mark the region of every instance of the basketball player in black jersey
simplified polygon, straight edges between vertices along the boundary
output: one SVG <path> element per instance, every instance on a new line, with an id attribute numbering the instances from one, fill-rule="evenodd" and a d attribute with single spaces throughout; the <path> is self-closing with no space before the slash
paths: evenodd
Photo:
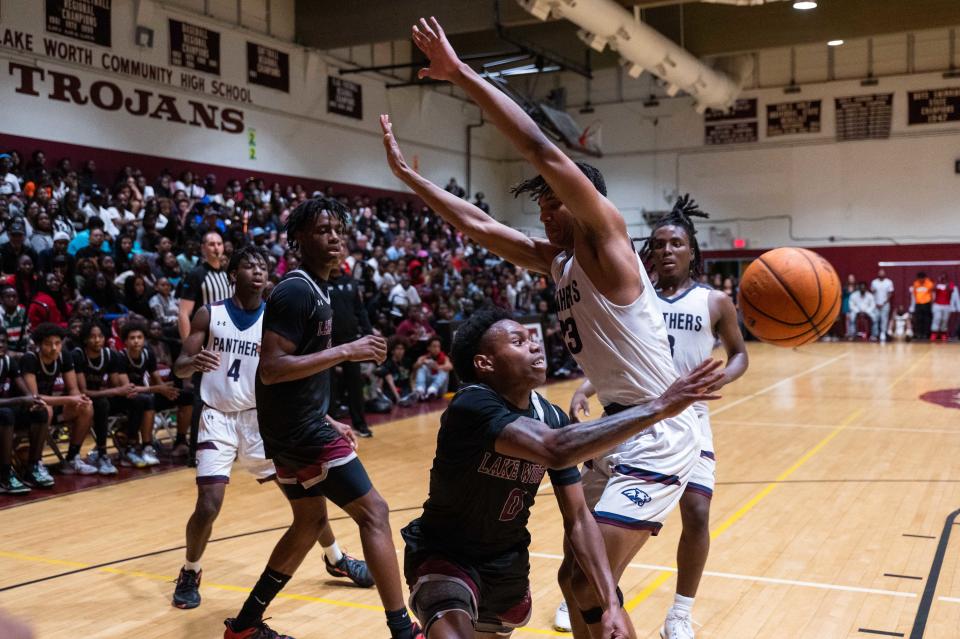
<path id="1" fill-rule="evenodd" d="M 422 634 L 411 622 L 404 603 L 387 504 L 372 485 L 354 450 L 355 443 L 348 427 L 339 428 L 326 419 L 330 393 L 329 369 L 344 361 L 385 361 L 387 343 L 378 335 L 332 347 L 332 309 L 324 285 L 330 273 L 339 266 L 342 226 L 347 210 L 336 200 L 320 197 L 302 201 L 290 215 L 286 227 L 290 248 L 301 251 L 302 267 L 287 274 L 272 291 L 265 310 L 259 367 L 256 382 L 257 418 L 267 457 L 274 460 L 278 480 L 293 509 L 293 523 L 276 545 L 264 571 L 237 617 L 225 620 L 224 639 L 290 639 L 270 629 L 262 620 L 263 612 L 301 564 L 327 522 L 325 499 L 330 499 L 350 515 L 359 526 L 364 555 L 385 609 L 392 639 L 415 639 Z"/>
<path id="2" fill-rule="evenodd" d="M 601 601 L 603 606 L 582 611 L 600 637 L 614 639 L 635 636 L 612 575 L 600 531 L 584 498 L 576 463 L 591 458 L 698 401 L 717 398 L 708 391 L 722 376 L 715 361 L 708 361 L 670 386 L 658 400 L 570 428 L 567 415 L 533 391 L 545 382 L 546 362 L 539 343 L 505 311 L 485 307 L 459 326 L 451 354 L 458 376 L 468 384 L 458 392 L 443 415 L 430 480 L 430 492 L 422 515 L 401 531 L 406 542 L 405 575 L 411 590 L 411 604 L 429 639 L 508 635 L 528 620 L 530 609 L 527 518 L 544 474 L 549 472 L 563 518 L 566 538 L 587 581 Z"/>

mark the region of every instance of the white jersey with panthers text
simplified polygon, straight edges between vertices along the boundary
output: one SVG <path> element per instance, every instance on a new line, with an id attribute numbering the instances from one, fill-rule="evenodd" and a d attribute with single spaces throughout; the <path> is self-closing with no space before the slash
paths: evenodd
<path id="1" fill-rule="evenodd" d="M 557 312 L 567 346 L 594 386 L 602 405 L 634 406 L 658 398 L 678 376 L 671 354 L 666 327 L 655 290 L 637 255 L 637 265 L 644 291 L 630 305 L 622 306 L 612 303 L 594 285 L 581 267 L 573 253 L 564 251 L 554 259 L 551 269 L 556 285 Z M 660 422 L 613 450 L 605 464 L 635 466 L 640 465 L 646 470 L 682 475 L 691 471 L 699 450 L 699 423 L 691 407 L 678 416 Z"/>
<path id="2" fill-rule="evenodd" d="M 210 315 L 209 332 L 205 349 L 219 355 L 220 365 L 216 370 L 202 375 L 200 386 L 200 395 L 203 403 L 219 411 L 227 413 L 248 410 L 256 407 L 255 390 L 256 372 L 259 364 L 264 304 L 254 311 L 243 310 L 230 299 L 208 304 Z"/>
<path id="3" fill-rule="evenodd" d="M 658 295 L 659 306 L 662 311 L 673 361 L 679 374 L 685 374 L 698 366 L 711 356 L 715 341 L 709 309 L 709 296 L 712 288 L 699 284 L 698 283 L 671 298 Z M 698 415 L 704 415 L 707 410 L 706 402 L 699 402 L 694 405 Z"/>

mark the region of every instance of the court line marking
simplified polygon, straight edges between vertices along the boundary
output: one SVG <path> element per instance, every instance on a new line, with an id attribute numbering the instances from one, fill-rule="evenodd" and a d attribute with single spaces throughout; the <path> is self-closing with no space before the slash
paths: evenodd
<path id="1" fill-rule="evenodd" d="M 924 354 L 905 370 L 896 378 L 889 385 L 886 389 L 887 392 L 891 391 L 898 383 L 904 379 L 927 358 L 932 354 L 933 350 L 929 350 Z"/>
<path id="2" fill-rule="evenodd" d="M 331 605 L 332 606 L 383 612 L 382 606 L 286 592 L 280 592 L 275 598 Z M 0 551 L 0 558 L 4 558 L 28 562 L 72 567 L 77 568 L 93 568 L 93 564 L 5 551 Z M 109 567 L 100 567 L 90 571 L 121 576 L 141 578 L 171 583 L 176 580 L 172 575 L 163 575 L 141 571 L 127 570 Z M 203 586 L 209 588 L 231 592 L 250 593 L 253 588 L 204 581 Z M 548 636 L 570 638 L 569 633 L 561 634 L 552 630 L 536 628 L 516 628 L 516 632 Z"/>
<path id="3" fill-rule="evenodd" d="M 785 480 L 801 467 L 865 412 L 864 408 L 858 408 L 851 413 L 832 431 L 771 482 L 718 526 L 712 530 L 710 534 L 711 540 L 715 540 L 744 516 L 779 486 L 781 482 Z M 625 609 L 629 612 L 633 610 L 644 601 L 672 576 L 673 572 L 663 571 L 649 584 L 642 591 L 627 602 Z"/>
<path id="4" fill-rule="evenodd" d="M 732 426 L 747 426 L 787 428 L 820 429 L 833 429 L 835 425 L 823 424 L 810 424 L 775 422 L 759 422 L 732 420 L 718 420 L 711 422 L 715 425 Z M 915 433 L 945 434 L 960 435 L 960 429 L 917 428 L 901 427 L 855 426 L 850 426 L 847 430 L 870 431 L 881 431 Z"/>
<path id="5" fill-rule="evenodd" d="M 814 372 L 848 356 L 850 352 L 845 352 L 826 361 L 800 372 L 785 378 L 760 390 L 727 404 L 723 405 L 716 409 L 710 409 L 710 414 L 711 418 L 741 404 L 791 381 L 797 378 L 808 374 Z"/>
<path id="6" fill-rule="evenodd" d="M 918 598 L 916 593 L 864 587 L 809 581 L 749 575 L 716 571 L 704 571 L 704 576 L 746 581 L 753 581 L 770 584 L 803 587 L 826 590 L 880 595 L 903 598 Z M 629 568 L 676 573 L 678 569 L 674 567 L 659 565 L 639 563 L 630 563 L 627 567 Z M 529 556 L 540 558 L 562 560 L 563 555 L 545 553 L 531 552 Z M 960 599 L 956 599 L 959 604 Z"/>
<path id="7" fill-rule="evenodd" d="M 941 596 L 937 598 L 940 601 L 952 603 L 960 603 L 960 598 L 952 597 Z"/>

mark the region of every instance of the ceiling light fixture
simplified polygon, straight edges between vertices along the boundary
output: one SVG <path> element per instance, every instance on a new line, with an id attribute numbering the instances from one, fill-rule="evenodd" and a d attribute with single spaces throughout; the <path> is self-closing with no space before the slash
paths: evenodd
<path id="1" fill-rule="evenodd" d="M 818 5 L 816 1 L 812 0 L 798 0 L 793 3 L 793 8 L 797 10 L 811 10 L 817 8 Z"/>
<path id="2" fill-rule="evenodd" d="M 840 46 L 844 44 L 844 40 L 840 39 L 836 39 L 828 41 L 828 46 L 835 47 Z"/>

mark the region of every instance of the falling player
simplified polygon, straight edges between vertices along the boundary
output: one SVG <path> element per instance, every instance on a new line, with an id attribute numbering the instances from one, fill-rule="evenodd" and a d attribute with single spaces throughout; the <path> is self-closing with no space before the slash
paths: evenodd
<path id="1" fill-rule="evenodd" d="M 509 636 L 513 629 L 526 623 L 531 613 L 527 521 L 542 478 L 548 471 L 560 509 L 568 542 L 589 583 L 604 603 L 597 609 L 599 637 L 622 639 L 635 636 L 622 604 L 597 525 L 585 501 L 576 464 L 643 431 L 662 419 L 679 413 L 694 401 L 715 398 L 706 391 L 720 380 L 719 362 L 710 360 L 677 381 L 651 402 L 571 429 L 566 414 L 534 391 L 545 382 L 545 357 L 537 341 L 506 310 L 484 307 L 459 327 L 451 351 L 457 374 L 467 385 L 459 390 L 442 417 L 430 479 L 430 491 L 422 515 L 404 528 L 406 577 L 411 590 L 411 606 L 424 626 L 428 639 L 471 639 L 475 637 Z"/>
<path id="2" fill-rule="evenodd" d="M 430 61 L 430 67 L 419 72 L 420 77 L 451 81 L 464 91 L 541 174 L 516 188 L 515 193 L 528 193 L 537 199 L 548 239 L 534 239 L 496 221 L 472 205 L 449 194 L 418 175 L 404 161 L 387 116 L 380 117 L 390 169 L 444 219 L 486 248 L 515 264 L 553 276 L 557 290 L 557 309 L 568 348 L 594 383 L 608 415 L 656 399 L 677 377 L 656 295 L 631 242 L 623 216 L 605 196 L 605 181 L 595 168 L 573 162 L 547 138 L 523 110 L 458 59 L 438 23 L 433 19 L 414 27 L 413 39 Z M 690 408 L 587 463 L 583 488 L 601 529 L 614 577 L 618 580 L 629 562 L 677 504 L 700 456 L 699 425 L 694 409 Z M 570 616 L 578 638 L 598 632 L 600 600 L 566 546 L 567 557 L 560 573 L 561 590 L 579 610 Z"/>
<path id="3" fill-rule="evenodd" d="M 660 308 L 663 313 L 674 363 L 681 374 L 688 373 L 710 357 L 717 336 L 726 351 L 727 360 L 722 379 L 714 390 L 734 381 L 745 373 L 748 365 L 748 356 L 732 300 L 723 292 L 698 283 L 702 270 L 702 260 L 692 217 L 708 217 L 686 196 L 677 201 L 671 212 L 658 220 L 650 236 L 646 238 L 640 252 L 643 261 L 654 269 Z M 716 461 L 707 403 L 699 402 L 694 405 L 699 420 L 701 437 L 700 456 L 680 501 L 682 531 L 677 552 L 678 577 L 675 599 L 661 629 L 662 639 L 692 639 L 694 635 L 692 624 L 692 608 L 708 555 L 710 542 L 709 515 L 715 480 Z M 588 414 L 588 399 L 595 391 L 588 379 L 576 392 L 571 403 L 571 417 L 575 419 L 578 411 Z"/>
<path id="4" fill-rule="evenodd" d="M 191 320 L 190 333 L 174 366 L 175 375 L 185 379 L 201 372 L 199 387 L 203 407 L 198 438 L 197 467 L 197 502 L 186 527 L 186 560 L 178 577 L 172 602 L 176 608 L 191 609 L 201 604 L 199 589 L 202 573 L 200 562 L 222 504 L 234 461 L 239 460 L 262 483 L 275 480 L 276 473 L 272 462 L 266 458 L 258 427 L 254 392 L 256 372 L 259 360 L 264 304 L 262 294 L 267 281 L 267 255 L 263 249 L 248 245 L 233 253 L 226 271 L 236 292 L 231 298 L 202 306 Z M 340 552 L 328 523 L 318 538 L 324 549 L 324 560 L 328 573 L 335 576 L 347 576 L 358 585 L 368 587 L 374 585 L 364 563 Z"/>
<path id="5" fill-rule="evenodd" d="M 267 607 L 291 578 L 327 523 L 326 498 L 338 505 L 358 524 L 364 555 L 383 603 L 392 639 L 415 639 L 422 634 L 411 622 L 404 603 L 398 563 L 389 522 L 389 507 L 372 485 L 353 448 L 349 426 L 342 430 L 326 418 L 330 395 L 329 370 L 343 361 L 385 361 L 386 341 L 379 336 L 367 336 L 353 342 L 332 347 L 332 308 L 323 284 L 340 263 L 342 224 L 347 211 L 338 200 L 319 197 L 302 201 L 289 216 L 286 226 L 290 248 L 301 251 L 302 268 L 289 272 L 272 291 L 264 310 L 262 346 L 255 382 L 257 417 L 266 455 L 274 461 L 279 482 L 293 510 L 293 523 L 276 545 L 263 572 L 236 618 L 226 619 L 224 639 L 290 639 L 270 629 L 261 619 Z"/>

